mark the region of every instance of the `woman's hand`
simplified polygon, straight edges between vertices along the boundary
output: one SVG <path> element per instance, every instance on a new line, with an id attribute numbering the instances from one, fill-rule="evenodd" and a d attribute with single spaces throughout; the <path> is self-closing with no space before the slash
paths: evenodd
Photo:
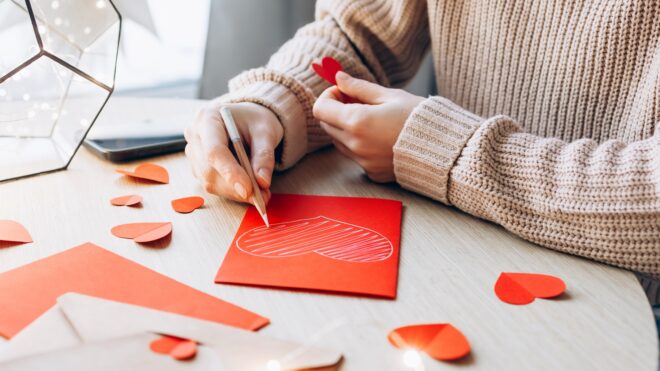
<path id="1" fill-rule="evenodd" d="M 191 164 L 194 176 L 199 179 L 207 192 L 215 194 L 241 202 L 249 202 L 254 191 L 249 177 L 231 152 L 227 134 L 219 112 L 219 107 L 226 106 L 231 108 L 232 114 L 243 139 L 249 147 L 252 166 L 258 183 L 264 195 L 264 199 L 267 203 L 271 195 L 269 189 L 275 164 L 275 149 L 283 138 L 283 128 L 278 119 L 272 111 L 260 105 L 252 103 L 222 104 L 217 100 L 213 100 L 199 112 L 194 123 L 185 130 L 185 136 L 188 143 L 185 152 Z"/>
<path id="2" fill-rule="evenodd" d="M 371 180 L 378 182 L 389 182 L 395 180 L 393 168 L 393 148 L 408 117 L 412 111 L 425 98 L 414 95 L 402 90 L 386 88 L 368 81 L 355 78 L 343 72 L 338 72 L 336 76 L 337 86 L 329 88 L 320 95 L 313 108 L 314 116 L 321 121 L 321 126 L 333 140 L 334 145 L 344 154 L 359 164 Z M 343 104 L 341 92 L 360 101 L 362 103 Z"/>

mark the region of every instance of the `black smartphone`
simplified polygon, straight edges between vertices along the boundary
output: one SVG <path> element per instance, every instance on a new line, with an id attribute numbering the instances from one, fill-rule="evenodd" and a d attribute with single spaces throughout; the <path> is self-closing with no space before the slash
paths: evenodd
<path id="1" fill-rule="evenodd" d="M 114 162 L 122 162 L 182 151 L 186 145 L 185 138 L 181 135 L 172 135 L 174 136 L 151 137 L 141 137 L 106 139 L 85 139 L 84 146 L 101 158 Z"/>

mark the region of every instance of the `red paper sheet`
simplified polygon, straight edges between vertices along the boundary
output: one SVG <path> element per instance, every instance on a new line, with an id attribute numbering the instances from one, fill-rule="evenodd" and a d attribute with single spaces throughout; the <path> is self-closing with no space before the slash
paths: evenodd
<path id="1" fill-rule="evenodd" d="M 216 282 L 225 283 L 325 291 L 396 298 L 401 216 L 401 201 L 366 198 L 274 194 L 269 202 L 267 213 L 272 227 L 266 228 L 254 206 L 248 209 L 216 277 Z"/>
<path id="2" fill-rule="evenodd" d="M 216 322 L 250 330 L 256 330 L 268 324 L 268 319 L 195 289 L 90 243 L 87 243 L 4 273 L 0 274 L 0 335 L 11 338 L 56 303 L 56 298 L 67 292 L 74 292 L 170 312 Z"/>

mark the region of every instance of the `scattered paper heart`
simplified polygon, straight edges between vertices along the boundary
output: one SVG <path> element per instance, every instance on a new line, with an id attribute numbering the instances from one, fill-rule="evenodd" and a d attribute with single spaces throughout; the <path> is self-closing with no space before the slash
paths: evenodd
<path id="1" fill-rule="evenodd" d="M 168 236 L 172 231 L 172 222 L 157 222 L 155 223 L 132 223 L 119 225 L 112 228 L 111 233 L 119 238 L 132 239 L 138 243 L 147 243 L 155 241 Z"/>
<path id="2" fill-rule="evenodd" d="M 134 178 L 142 179 L 165 184 L 169 183 L 169 175 L 167 170 L 163 167 L 159 165 L 152 163 L 145 163 L 137 166 L 133 172 L 123 169 L 116 169 L 117 172 Z"/>
<path id="3" fill-rule="evenodd" d="M 563 280 L 557 277 L 543 274 L 523 273 L 515 273 L 503 272 L 499 277 L 494 288 L 495 292 L 499 299 L 509 304 L 522 305 L 532 303 L 537 298 L 552 298 L 561 295 L 565 290 L 566 286 Z"/>
<path id="4" fill-rule="evenodd" d="M 153 352 L 161 354 L 167 354 L 177 360 L 189 360 L 196 356 L 197 348 L 197 343 L 191 340 L 167 335 L 162 335 L 161 337 L 155 340 L 150 343 L 150 348 Z"/>
<path id="5" fill-rule="evenodd" d="M 122 196 L 111 199 L 111 204 L 115 206 L 135 206 L 141 203 L 143 199 L 143 197 L 139 195 L 125 195 L 127 196 Z"/>
<path id="6" fill-rule="evenodd" d="M 202 197 L 196 196 L 191 196 L 193 197 L 188 197 L 177 199 L 171 201 L 172 208 L 177 212 L 182 213 L 189 213 L 203 206 L 205 201 Z"/>
<path id="7" fill-rule="evenodd" d="M 0 220 L 0 241 L 10 242 L 15 243 L 26 243 L 33 242 L 31 236 L 24 226 L 17 222 L 12 220 Z"/>
<path id="8" fill-rule="evenodd" d="M 425 352 L 431 357 L 438 360 L 449 361 L 460 359 L 470 353 L 470 345 L 467 339 L 460 330 L 448 323 L 438 323 L 436 324 L 423 324 L 411 325 L 397 328 L 389 333 L 388 339 L 392 345 L 400 349 L 410 348 Z"/>

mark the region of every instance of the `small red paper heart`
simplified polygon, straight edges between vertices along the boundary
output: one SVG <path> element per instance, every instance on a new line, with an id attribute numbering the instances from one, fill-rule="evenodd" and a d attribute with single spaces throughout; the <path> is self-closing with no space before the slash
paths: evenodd
<path id="1" fill-rule="evenodd" d="M 138 165 L 133 172 L 123 169 L 116 169 L 117 172 L 134 178 L 142 179 L 165 184 L 169 183 L 169 175 L 167 170 L 161 166 L 153 163 L 143 163 L 145 164 Z"/>
<path id="2" fill-rule="evenodd" d="M 12 220 L 0 220 L 0 241 L 12 242 L 19 243 L 28 243 L 33 241 L 29 233 L 24 226 L 17 222 Z"/>
<path id="3" fill-rule="evenodd" d="M 171 201 L 172 208 L 177 212 L 182 213 L 189 213 L 203 206 L 205 201 L 202 197 L 196 196 L 182 198 Z"/>
<path id="4" fill-rule="evenodd" d="M 321 65 L 314 63 L 313 62 L 312 66 L 315 72 L 321 77 L 333 85 L 336 85 L 336 77 L 337 72 L 344 70 L 341 65 L 338 61 L 331 57 L 323 57 Z"/>
<path id="5" fill-rule="evenodd" d="M 161 354 L 167 354 L 177 360 L 187 360 L 192 358 L 196 355 L 197 349 L 197 343 L 194 341 L 182 338 L 166 335 L 162 335 L 161 337 L 155 340 L 150 343 L 150 349 L 154 352 Z"/>
<path id="6" fill-rule="evenodd" d="M 431 357 L 438 360 L 447 361 L 456 360 L 465 356 L 470 353 L 470 345 L 466 337 L 456 328 L 448 323 L 440 323 L 436 324 L 422 324 L 406 326 L 395 329 L 389 333 L 388 339 L 392 345 L 400 349 L 411 348 L 427 353 Z"/>
<path id="7" fill-rule="evenodd" d="M 532 303 L 537 298 L 551 298 L 561 295 L 565 290 L 566 286 L 563 280 L 557 277 L 543 274 L 523 273 L 515 273 L 503 272 L 499 277 L 494 288 L 496 294 L 500 300 L 510 304 L 521 305 Z"/>
<path id="8" fill-rule="evenodd" d="M 142 202 L 143 198 L 139 195 L 125 195 L 127 196 L 122 196 L 111 199 L 111 204 L 115 206 L 133 206 L 137 205 Z"/>
<path id="9" fill-rule="evenodd" d="M 115 226 L 111 230 L 112 234 L 119 238 L 132 239 L 138 243 L 146 243 L 155 241 L 165 237 L 172 232 L 172 222 L 158 222 L 156 223 L 132 223 Z"/>

